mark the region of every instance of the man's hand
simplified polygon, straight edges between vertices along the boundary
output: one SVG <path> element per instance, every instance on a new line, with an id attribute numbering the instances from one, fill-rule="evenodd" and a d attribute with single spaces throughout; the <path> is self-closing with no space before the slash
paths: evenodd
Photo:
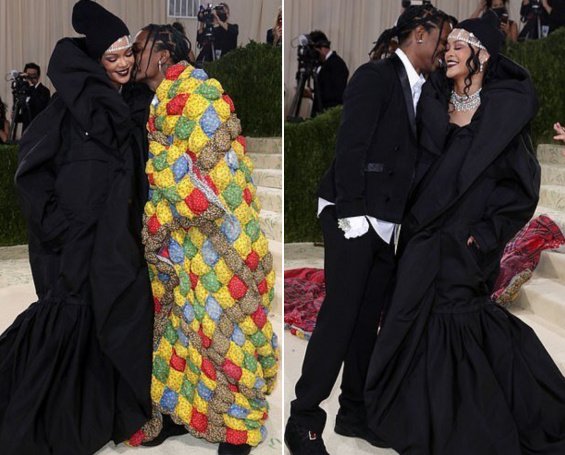
<path id="1" fill-rule="evenodd" d="M 564 142 L 565 142 L 565 128 L 558 122 L 556 123 L 555 123 L 553 127 L 557 134 L 557 135 L 552 138 L 555 140 L 560 140 Z"/>
<path id="2" fill-rule="evenodd" d="M 368 232 L 369 228 L 369 222 L 365 216 L 357 216 L 355 217 L 344 218 L 338 220 L 338 226 L 344 233 L 345 239 L 350 239 L 360 237 L 364 235 Z"/>
<path id="3" fill-rule="evenodd" d="M 311 88 L 305 87 L 302 95 L 304 98 L 313 99 L 313 96 Z"/>

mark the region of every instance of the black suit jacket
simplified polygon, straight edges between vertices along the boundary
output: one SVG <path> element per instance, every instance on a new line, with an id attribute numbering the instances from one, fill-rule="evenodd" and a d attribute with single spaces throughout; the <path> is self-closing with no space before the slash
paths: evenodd
<path id="1" fill-rule="evenodd" d="M 411 90 L 405 68 L 398 56 L 394 55 L 387 59 L 366 63 L 357 70 L 348 85 L 344 97 L 344 104 L 340 127 L 338 133 L 335 158 L 331 166 L 322 179 L 319 189 L 319 196 L 335 203 L 339 218 L 367 215 L 400 224 L 414 179 L 418 150 L 416 138 L 416 125 Z"/>
<path id="2" fill-rule="evenodd" d="M 340 56 L 334 52 L 322 65 L 318 75 L 319 89 L 319 94 L 315 93 L 314 105 L 312 111 L 312 117 L 320 112 L 317 106 L 317 97 L 320 96 L 322 111 L 335 106 L 343 104 L 343 96 L 349 75 L 349 71 L 345 62 Z"/>
<path id="3" fill-rule="evenodd" d="M 31 93 L 30 98 L 27 104 L 29 108 L 29 114 L 24 110 L 22 117 L 22 126 L 24 132 L 33 119 L 42 111 L 46 108 L 49 103 L 51 97 L 49 89 L 40 83 L 35 87 Z"/>

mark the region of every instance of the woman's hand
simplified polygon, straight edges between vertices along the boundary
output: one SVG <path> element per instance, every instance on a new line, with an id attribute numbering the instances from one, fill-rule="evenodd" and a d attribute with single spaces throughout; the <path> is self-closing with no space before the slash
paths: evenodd
<path id="1" fill-rule="evenodd" d="M 486 0 L 479 0 L 478 4 L 475 10 L 472 14 L 470 18 L 478 18 L 481 14 L 486 8 Z"/>
<path id="2" fill-rule="evenodd" d="M 467 241 L 467 246 L 469 247 L 473 245 L 478 249 L 480 249 L 480 247 L 478 243 L 474 237 L 472 236 L 470 236 Z"/>
<path id="3" fill-rule="evenodd" d="M 552 138 L 555 140 L 560 140 L 564 142 L 565 142 L 565 127 L 564 127 L 558 122 L 556 123 L 555 123 L 553 127 L 557 134 L 557 135 Z"/>

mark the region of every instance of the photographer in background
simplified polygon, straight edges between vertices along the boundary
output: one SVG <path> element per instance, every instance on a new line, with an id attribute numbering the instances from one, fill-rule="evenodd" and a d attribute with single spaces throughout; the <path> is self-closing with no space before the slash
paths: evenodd
<path id="1" fill-rule="evenodd" d="M 197 62 L 212 61 L 218 59 L 237 47 L 238 25 L 229 23 L 230 10 L 228 5 L 222 2 L 215 7 L 211 7 L 205 8 L 201 6 L 198 16 L 199 26 L 197 34 L 197 40 L 198 46 L 201 50 L 196 60 Z"/>
<path id="2" fill-rule="evenodd" d="M 518 27 L 515 21 L 509 20 L 509 15 L 508 6 L 509 0 L 479 0 L 477 7 L 471 16 L 471 18 L 477 18 L 482 16 L 486 11 L 490 10 L 496 14 L 499 20 L 499 29 L 505 36 L 507 42 L 517 42 L 518 38 Z"/>
<path id="3" fill-rule="evenodd" d="M 312 93 L 309 89 L 305 89 L 304 96 L 314 100 L 311 117 L 314 117 L 321 112 L 329 108 L 343 104 L 343 94 L 348 81 L 349 71 L 345 62 L 335 51 L 331 50 L 331 44 L 326 35 L 322 31 L 314 30 L 309 35 L 319 56 L 321 64 L 317 69 L 319 86 L 318 93 Z M 317 106 L 321 104 L 321 111 Z M 318 96 L 321 102 L 317 102 Z"/>
<path id="4" fill-rule="evenodd" d="M 557 29 L 561 27 L 565 26 L 565 0 L 542 0 L 543 7 L 549 16 L 549 33 L 551 33 Z"/>
<path id="5" fill-rule="evenodd" d="M 30 85 L 30 90 L 28 95 L 25 100 L 25 105 L 16 119 L 16 123 L 22 123 L 22 133 L 25 131 L 31 122 L 42 110 L 46 108 L 50 100 L 50 90 L 40 82 L 41 70 L 37 64 L 33 63 L 27 63 L 22 74 Z"/>
<path id="6" fill-rule="evenodd" d="M 0 145 L 8 142 L 9 138 L 10 124 L 8 120 L 6 115 L 7 109 L 6 105 L 0 97 Z"/>
<path id="7" fill-rule="evenodd" d="M 282 46 L 282 36 L 283 32 L 282 19 L 282 7 L 279 7 L 277 16 L 273 27 L 267 31 L 266 40 L 267 44 L 275 46 Z"/>
<path id="8" fill-rule="evenodd" d="M 548 35 L 549 29 L 549 14 L 543 6 L 542 4 L 542 0 L 522 0 L 520 12 L 521 19 L 524 24 L 523 28 L 519 36 L 519 40 L 534 39 L 539 39 Z"/>

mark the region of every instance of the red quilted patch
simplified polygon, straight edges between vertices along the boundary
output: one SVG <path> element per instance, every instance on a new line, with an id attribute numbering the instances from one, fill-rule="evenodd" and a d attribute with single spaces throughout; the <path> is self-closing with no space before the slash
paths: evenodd
<path id="1" fill-rule="evenodd" d="M 250 206 L 253 198 L 250 190 L 246 187 L 243 192 L 243 197 L 245 201 Z"/>
<path id="2" fill-rule="evenodd" d="M 198 215 L 206 211 L 209 205 L 209 203 L 206 197 L 199 189 L 195 188 L 185 199 L 185 201 L 192 212 Z"/>
<path id="3" fill-rule="evenodd" d="M 185 372 L 184 371 L 186 367 L 186 360 L 183 358 L 177 355 L 176 351 L 173 348 L 173 352 L 170 361 L 170 366 L 177 371 L 181 372 Z"/>
<path id="4" fill-rule="evenodd" d="M 209 348 L 211 345 L 211 339 L 206 336 L 203 332 L 202 329 L 199 329 L 198 333 L 201 339 L 202 343 L 205 348 Z"/>
<path id="5" fill-rule="evenodd" d="M 143 442 L 145 437 L 145 433 L 140 429 L 138 431 L 131 436 L 129 440 L 129 444 L 134 447 L 140 446 L 142 442 Z"/>
<path id="6" fill-rule="evenodd" d="M 259 264 L 260 258 L 258 254 L 254 251 L 252 251 L 247 257 L 245 261 L 246 265 L 254 272 L 257 268 Z"/>
<path id="7" fill-rule="evenodd" d="M 228 383 L 228 389 L 234 393 L 239 393 L 239 388 L 234 384 Z"/>
<path id="8" fill-rule="evenodd" d="M 245 150 L 246 146 L 246 138 L 243 136 L 241 135 L 236 138 L 236 139 L 244 148 Z"/>
<path id="9" fill-rule="evenodd" d="M 170 259 L 169 250 L 167 246 L 164 246 L 161 250 L 159 254 L 159 255 L 168 259 Z"/>
<path id="10" fill-rule="evenodd" d="M 156 131 L 155 120 L 155 116 L 153 116 L 149 118 L 147 127 L 149 132 L 154 132 Z"/>
<path id="11" fill-rule="evenodd" d="M 154 297 L 154 312 L 156 313 L 160 313 L 162 309 L 162 306 L 158 298 Z"/>
<path id="12" fill-rule="evenodd" d="M 239 445 L 247 443 L 247 431 L 237 430 L 232 429 L 228 427 L 226 430 L 226 442 L 230 444 Z"/>
<path id="13" fill-rule="evenodd" d="M 242 369 L 238 366 L 236 365 L 228 359 L 226 359 L 223 365 L 223 369 L 226 374 L 231 377 L 237 381 L 239 381 L 241 377 L 242 373 Z"/>
<path id="14" fill-rule="evenodd" d="M 214 367 L 211 361 L 205 358 L 203 358 L 201 367 L 203 372 L 211 379 L 215 381 L 217 377 L 215 368 Z"/>
<path id="15" fill-rule="evenodd" d="M 174 80 L 178 79 L 178 76 L 183 72 L 186 67 L 184 65 L 178 64 L 176 65 L 170 66 L 166 71 L 165 77 L 169 80 Z"/>
<path id="16" fill-rule="evenodd" d="M 224 101 L 228 103 L 230 107 L 230 112 L 235 112 L 235 107 L 233 102 L 231 98 L 226 94 L 224 94 L 222 98 L 224 99 Z"/>
<path id="17" fill-rule="evenodd" d="M 198 283 L 199 277 L 191 272 L 190 271 L 189 275 L 191 283 L 191 288 L 193 291 L 196 287 Z"/>
<path id="18" fill-rule="evenodd" d="M 148 229 L 151 234 L 156 234 L 161 225 L 158 220 L 156 215 L 155 214 L 150 217 L 150 218 L 147 223 L 147 225 Z"/>
<path id="19" fill-rule="evenodd" d="M 228 285 L 228 289 L 232 297 L 236 300 L 240 299 L 246 295 L 247 291 L 247 287 L 243 281 L 235 274 L 230 281 Z"/>
<path id="20" fill-rule="evenodd" d="M 191 427 L 198 431 L 202 433 L 206 431 L 208 424 L 207 416 L 199 412 L 195 409 L 193 409 L 192 416 L 190 424 Z"/>
<path id="21" fill-rule="evenodd" d="M 253 313 L 251 317 L 259 329 L 262 329 L 265 324 L 266 324 L 267 320 L 266 314 L 265 313 L 262 307 L 259 306 L 255 312 Z"/>
<path id="22" fill-rule="evenodd" d="M 180 94 L 171 99 L 167 104 L 167 115 L 181 115 L 185 105 L 190 95 L 188 94 Z"/>
<path id="23" fill-rule="evenodd" d="M 264 279 L 258 286 L 258 290 L 261 295 L 263 295 L 268 292 L 268 288 L 266 280 Z"/>
<path id="24" fill-rule="evenodd" d="M 154 186 L 155 185 L 153 173 L 149 173 L 148 176 L 148 181 L 151 186 Z"/>

